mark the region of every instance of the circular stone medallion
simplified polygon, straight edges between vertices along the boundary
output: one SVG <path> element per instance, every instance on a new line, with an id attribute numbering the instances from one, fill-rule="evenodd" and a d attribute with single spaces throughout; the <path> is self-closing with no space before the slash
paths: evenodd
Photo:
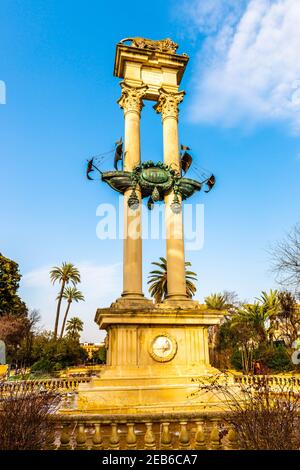
<path id="1" fill-rule="evenodd" d="M 149 349 L 149 353 L 151 357 L 155 360 L 159 362 L 167 362 L 173 359 L 176 354 L 177 350 L 177 343 L 175 339 L 171 336 L 166 333 L 161 333 L 154 338 L 151 343 Z"/>

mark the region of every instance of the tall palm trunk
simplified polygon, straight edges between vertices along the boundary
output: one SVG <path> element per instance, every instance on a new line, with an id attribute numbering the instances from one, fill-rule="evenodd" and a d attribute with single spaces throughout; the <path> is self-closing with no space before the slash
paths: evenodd
<path id="1" fill-rule="evenodd" d="M 70 308 L 72 302 L 70 301 L 68 301 L 68 303 L 65 313 L 62 326 L 60 337 L 61 339 L 63 336 L 63 335 L 66 323 L 67 318 Z"/>
<path id="2" fill-rule="evenodd" d="M 65 286 L 65 281 L 63 281 L 62 284 L 61 288 L 57 305 L 56 315 L 54 331 L 54 339 L 56 339 L 57 338 L 58 328 L 60 313 L 62 298 Z"/>

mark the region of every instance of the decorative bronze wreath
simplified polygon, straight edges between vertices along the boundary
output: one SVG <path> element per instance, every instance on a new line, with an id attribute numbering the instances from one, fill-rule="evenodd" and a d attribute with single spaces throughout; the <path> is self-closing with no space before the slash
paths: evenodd
<path id="1" fill-rule="evenodd" d="M 139 205 L 139 199 L 136 193 L 137 186 L 141 189 L 142 198 L 149 197 L 147 206 L 150 211 L 155 202 L 163 200 L 165 195 L 173 191 L 174 195 L 172 206 L 172 211 L 177 212 L 181 210 L 181 200 L 187 199 L 196 191 L 201 191 L 202 183 L 193 179 L 181 177 L 180 173 L 161 162 L 155 163 L 152 161 L 146 161 L 135 167 L 132 172 L 124 171 L 112 171 L 101 173 L 102 180 L 111 186 L 115 190 L 123 194 L 128 188 L 132 190 L 128 200 L 128 204 L 131 209 L 136 210 Z"/>

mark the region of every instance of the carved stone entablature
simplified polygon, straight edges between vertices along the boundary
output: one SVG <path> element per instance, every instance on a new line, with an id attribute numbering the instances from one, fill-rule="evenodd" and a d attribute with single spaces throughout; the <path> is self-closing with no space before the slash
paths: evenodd
<path id="1" fill-rule="evenodd" d="M 179 114 L 178 106 L 183 100 L 185 93 L 184 91 L 174 93 L 168 92 L 162 88 L 159 91 L 159 96 L 157 104 L 154 107 L 157 113 L 162 113 L 162 120 L 168 117 L 174 118 L 178 120 L 178 112 Z"/>
<path id="2" fill-rule="evenodd" d="M 154 50 L 158 51 L 172 54 L 176 54 L 176 50 L 178 49 L 178 44 L 168 38 L 161 40 L 155 40 L 147 39 L 140 37 L 133 38 L 125 38 L 120 41 L 121 44 L 128 41 L 131 41 L 131 46 L 136 48 Z"/>
<path id="3" fill-rule="evenodd" d="M 124 82 L 119 85 L 121 85 L 122 90 L 122 94 L 118 102 L 118 103 L 123 110 L 125 114 L 129 112 L 137 112 L 139 115 L 143 106 L 143 102 L 142 99 L 146 93 L 148 86 L 144 85 L 139 87 L 135 87 L 131 86 Z"/>

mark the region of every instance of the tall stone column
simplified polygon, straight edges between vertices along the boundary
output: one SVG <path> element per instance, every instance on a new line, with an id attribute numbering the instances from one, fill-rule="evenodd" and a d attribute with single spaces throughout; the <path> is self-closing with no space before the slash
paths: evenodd
<path id="1" fill-rule="evenodd" d="M 123 266 L 123 291 L 122 296 L 132 300 L 135 299 L 139 300 L 143 298 L 142 287 L 142 252 L 141 213 L 142 209 L 140 203 L 138 209 L 134 210 L 128 207 L 128 199 L 132 190 L 127 190 L 124 194 L 124 231 Z M 140 115 L 143 104 L 142 99 L 148 87 L 147 86 L 133 87 L 123 82 L 121 82 L 122 94 L 118 102 L 124 113 L 125 122 L 124 143 L 124 163 L 123 167 L 125 171 L 132 171 L 140 162 Z M 141 204 L 141 193 L 138 187 L 136 193 Z"/>
<path id="2" fill-rule="evenodd" d="M 184 245 L 183 222 L 183 218 L 182 211 L 178 212 L 172 211 L 172 205 L 174 197 L 174 191 L 165 196 L 166 243 L 167 273 L 168 292 L 167 301 L 173 301 L 188 300 L 186 292 L 185 267 Z M 170 93 L 161 88 L 158 101 L 155 107 L 156 111 L 162 115 L 163 131 L 164 163 L 170 166 L 175 170 L 181 172 L 178 137 L 178 105 L 183 99 L 185 92 Z"/>

